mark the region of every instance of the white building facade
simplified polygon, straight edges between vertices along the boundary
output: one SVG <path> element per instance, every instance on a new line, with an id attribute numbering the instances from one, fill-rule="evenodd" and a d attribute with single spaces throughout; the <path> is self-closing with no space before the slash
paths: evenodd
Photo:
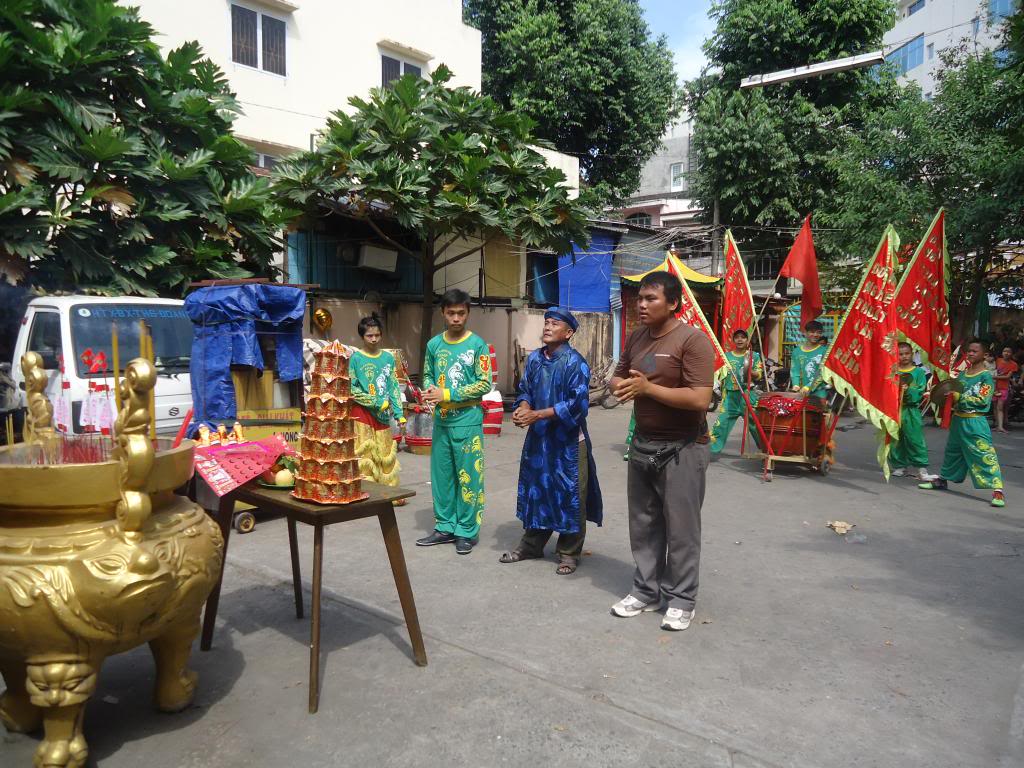
<path id="1" fill-rule="evenodd" d="M 269 168 L 276 158 L 310 147 L 332 111 L 350 108 L 347 103 L 351 96 L 367 97 L 369 90 L 407 73 L 426 76 L 443 63 L 454 72 L 453 85 L 481 88 L 481 40 L 479 31 L 462 22 L 462 0 L 377 0 L 371 4 L 330 0 L 135 0 L 142 17 L 156 28 L 156 41 L 165 51 L 197 39 L 205 54 L 224 71 L 245 113 L 235 122 L 235 133 L 260 153 L 260 164 Z"/>
<path id="2" fill-rule="evenodd" d="M 695 169 L 695 155 L 691 150 L 693 123 L 686 114 L 667 128 L 657 152 L 643 165 L 639 188 L 618 211 L 628 222 L 644 226 L 662 227 L 683 226 L 692 223 L 698 210 L 694 208 L 690 198 L 688 174 Z"/>
<path id="3" fill-rule="evenodd" d="M 980 49 L 998 49 L 1001 44 L 1002 24 L 1006 17 L 1014 12 L 1016 0 L 898 0 L 896 25 L 884 37 L 883 42 L 887 61 L 896 67 L 902 81 L 917 81 L 925 97 L 930 99 L 937 89 L 936 73 L 941 67 L 940 55 L 943 50 L 963 44 Z"/>

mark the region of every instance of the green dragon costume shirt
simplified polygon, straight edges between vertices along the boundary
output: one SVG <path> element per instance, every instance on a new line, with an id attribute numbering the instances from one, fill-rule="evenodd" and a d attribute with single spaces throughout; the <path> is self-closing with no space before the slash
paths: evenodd
<path id="1" fill-rule="evenodd" d="M 489 347 L 482 338 L 471 332 L 455 344 L 447 341 L 444 333 L 434 337 L 428 342 L 423 371 L 423 389 L 438 386 L 444 391 L 444 400 L 435 410 L 435 426 L 449 427 L 483 425 L 483 412 L 480 406 L 482 396 L 491 390 L 492 378 Z"/>
<path id="2" fill-rule="evenodd" d="M 385 425 L 390 424 L 392 418 L 397 420 L 403 417 L 400 387 L 396 373 L 396 364 L 393 354 L 382 350 L 375 355 L 371 355 L 362 350 L 355 350 L 350 361 L 350 373 L 352 377 L 352 390 L 355 401 L 368 409 L 375 419 Z"/>

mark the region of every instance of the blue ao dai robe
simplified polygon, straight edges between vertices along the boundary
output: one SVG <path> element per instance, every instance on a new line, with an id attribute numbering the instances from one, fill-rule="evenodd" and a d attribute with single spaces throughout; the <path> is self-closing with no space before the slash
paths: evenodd
<path id="1" fill-rule="evenodd" d="M 590 369 L 583 356 L 566 343 L 549 359 L 543 347 L 529 354 L 514 407 L 525 401 L 533 410 L 554 409 L 557 418 L 535 422 L 528 430 L 522 452 L 518 492 L 517 516 L 527 529 L 553 530 L 562 533 L 578 533 L 580 501 L 579 474 L 579 446 L 581 429 L 587 446 L 589 472 L 586 505 L 586 519 L 601 526 L 603 516 L 602 500 L 586 422 L 589 405 Z"/>

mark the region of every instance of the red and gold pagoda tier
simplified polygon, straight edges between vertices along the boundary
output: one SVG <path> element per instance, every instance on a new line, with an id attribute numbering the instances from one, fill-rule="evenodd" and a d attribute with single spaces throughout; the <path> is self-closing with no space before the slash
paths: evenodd
<path id="1" fill-rule="evenodd" d="M 303 500 L 326 504 L 343 504 L 361 500 L 369 496 L 361 490 L 361 476 L 355 451 L 355 435 L 351 415 L 352 401 L 349 368 L 350 351 L 343 345 L 336 341 L 316 354 L 310 390 L 306 398 L 305 420 L 299 448 L 300 459 L 292 496 Z"/>

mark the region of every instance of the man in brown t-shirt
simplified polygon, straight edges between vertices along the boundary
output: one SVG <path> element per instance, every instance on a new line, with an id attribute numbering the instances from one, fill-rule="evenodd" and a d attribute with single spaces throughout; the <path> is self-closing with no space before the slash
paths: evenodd
<path id="1" fill-rule="evenodd" d="M 682 301 L 682 285 L 674 274 L 658 271 L 643 277 L 638 294 L 639 315 L 644 327 L 630 334 L 610 385 L 621 402 L 634 401 L 636 428 L 629 454 L 627 490 L 630 541 L 636 567 L 632 592 L 613 606 L 612 614 L 630 618 L 646 611 L 666 610 L 661 627 L 670 630 L 685 630 L 693 619 L 699 572 L 701 515 L 709 453 L 706 413 L 712 397 L 714 349 L 702 331 L 685 324 L 675 316 Z"/>

